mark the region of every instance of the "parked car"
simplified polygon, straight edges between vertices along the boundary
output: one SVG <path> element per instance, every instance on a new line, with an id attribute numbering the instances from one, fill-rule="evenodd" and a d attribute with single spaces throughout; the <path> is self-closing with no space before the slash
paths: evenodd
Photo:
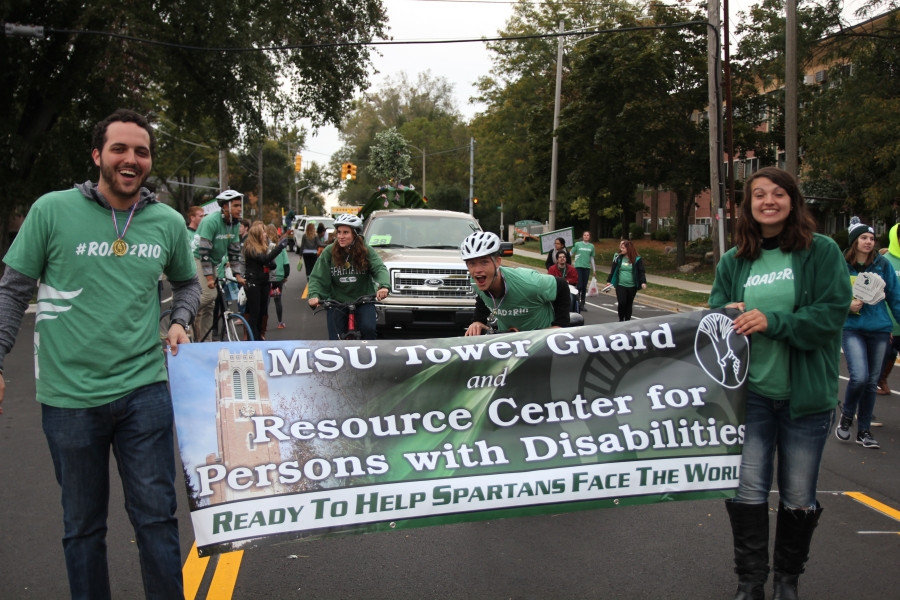
<path id="1" fill-rule="evenodd" d="M 311 222 L 317 230 L 320 224 L 324 225 L 326 229 L 326 238 L 331 239 L 334 229 L 334 218 L 321 216 L 302 215 L 295 218 L 293 227 L 295 240 L 304 235 L 305 235 L 306 227 Z M 299 255 L 299 246 L 294 249 Z"/>

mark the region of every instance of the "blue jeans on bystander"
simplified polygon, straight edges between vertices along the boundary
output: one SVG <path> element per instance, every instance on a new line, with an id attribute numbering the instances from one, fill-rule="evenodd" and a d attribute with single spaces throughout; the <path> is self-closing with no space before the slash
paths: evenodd
<path id="1" fill-rule="evenodd" d="M 60 485 L 64 519 L 63 544 L 72 599 L 103 600 L 110 598 L 106 539 L 109 492 L 109 449 L 112 448 L 123 484 L 126 509 L 135 532 L 145 594 L 148 599 L 183 598 L 180 547 L 176 515 L 175 470 L 173 439 L 173 408 L 167 384 L 162 382 L 140 388 L 111 403 L 94 408 L 72 409 L 42 405 L 42 425 L 50 450 L 57 480 Z"/>
<path id="2" fill-rule="evenodd" d="M 870 430 L 877 394 L 877 384 L 882 372 L 883 363 L 890 336 L 889 332 L 869 332 L 843 329 L 842 347 L 848 367 L 849 379 L 842 408 L 842 414 L 851 419 L 858 414 L 858 430 Z"/>
<path id="3" fill-rule="evenodd" d="M 578 276 L 578 283 L 577 288 L 579 292 L 582 303 L 583 303 L 586 297 L 587 288 L 590 283 L 592 272 L 590 268 L 586 268 L 576 267 L 576 271 Z"/>
<path id="4" fill-rule="evenodd" d="M 759 504 L 768 503 L 774 472 L 776 450 L 778 457 L 778 490 L 782 504 L 789 509 L 816 509 L 816 487 L 823 450 L 833 422 L 834 410 L 791 419 L 789 401 L 775 400 L 747 391 L 746 422 L 738 492 L 733 502 L 745 504 Z"/>

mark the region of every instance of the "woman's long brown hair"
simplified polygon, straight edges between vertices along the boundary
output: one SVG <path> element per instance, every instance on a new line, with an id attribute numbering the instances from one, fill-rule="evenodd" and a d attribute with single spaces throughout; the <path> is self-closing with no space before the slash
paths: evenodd
<path id="1" fill-rule="evenodd" d="M 636 259 L 638 255 L 636 248 L 634 244 L 631 240 L 621 240 L 619 244 L 625 244 L 626 251 L 626 255 L 630 264 L 634 264 Z"/>
<path id="2" fill-rule="evenodd" d="M 850 265 L 855 267 L 858 264 L 856 259 L 857 257 L 857 249 L 860 235 L 848 249 L 844 253 L 845 260 Z M 874 248 L 868 254 L 864 263 L 864 267 L 867 268 L 874 262 L 877 252 Z"/>
<path id="3" fill-rule="evenodd" d="M 316 231 L 315 226 L 311 221 L 307 226 L 305 232 L 305 237 L 309 239 L 316 239 Z"/>
<path id="4" fill-rule="evenodd" d="M 348 248 L 342 248 L 336 240 L 333 244 L 332 255 L 332 261 L 333 265 L 341 266 L 349 262 L 357 273 L 365 273 L 369 271 L 368 251 L 364 237 L 358 234 L 354 229 L 353 233 L 354 237 L 353 241 Z"/>
<path id="5" fill-rule="evenodd" d="M 243 244 L 242 251 L 245 257 L 250 256 L 257 256 L 266 254 L 268 250 L 267 244 L 265 243 L 266 229 L 262 222 L 256 221 L 250 228 L 247 236 Z"/>
<path id="6" fill-rule="evenodd" d="M 810 213 L 795 178 L 786 171 L 773 167 L 765 167 L 755 172 L 745 183 L 743 200 L 739 217 L 736 224 L 735 239 L 737 248 L 736 257 L 753 260 L 760 256 L 762 240 L 761 227 L 752 214 L 752 193 L 754 181 L 765 177 L 787 192 L 791 200 L 791 209 L 780 236 L 780 249 L 784 252 L 791 252 L 805 249 L 811 246 L 817 223 Z"/>

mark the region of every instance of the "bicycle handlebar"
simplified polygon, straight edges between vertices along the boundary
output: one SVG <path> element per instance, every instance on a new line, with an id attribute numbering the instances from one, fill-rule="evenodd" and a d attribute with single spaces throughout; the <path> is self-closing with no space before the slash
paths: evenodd
<path id="1" fill-rule="evenodd" d="M 327 309 L 341 309 L 354 307 L 357 305 L 379 302 L 375 295 L 364 295 L 351 302 L 341 302 L 334 300 L 321 300 L 316 307 L 309 307 L 316 312 Z"/>

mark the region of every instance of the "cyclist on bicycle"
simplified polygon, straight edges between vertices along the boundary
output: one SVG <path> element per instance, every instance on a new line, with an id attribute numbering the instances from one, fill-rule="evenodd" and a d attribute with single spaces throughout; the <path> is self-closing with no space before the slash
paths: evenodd
<path id="1" fill-rule="evenodd" d="M 460 245 L 460 254 L 477 289 L 475 310 L 473 322 L 466 331 L 465 336 L 481 335 L 490 329 L 489 323 L 495 323 L 499 330 L 524 331 L 561 327 L 569 325 L 570 293 L 568 284 L 564 279 L 542 274 L 530 269 L 501 269 L 501 259 L 499 255 L 501 242 L 497 235 L 491 232 L 478 231 L 469 235 Z"/>
<path id="2" fill-rule="evenodd" d="M 376 298 L 382 301 L 389 293 L 389 274 L 381 259 L 360 234 L 364 222 L 357 215 L 341 214 L 335 221 L 335 241 L 324 249 L 309 277 L 309 306 L 316 308 L 322 298 L 344 302 L 354 302 L 359 296 L 370 295 L 377 287 Z M 376 339 L 376 312 L 373 304 L 360 304 L 357 308 L 356 322 L 363 339 Z M 348 331 L 348 315 L 338 310 L 327 309 L 327 323 L 330 340 L 336 340 Z"/>
<path id="3" fill-rule="evenodd" d="M 242 209 L 241 200 L 243 195 L 233 190 L 225 190 L 216 199 L 222 211 L 211 213 L 202 219 L 198 228 L 199 243 L 194 252 L 196 267 L 202 290 L 199 308 L 195 320 L 195 331 L 202 335 L 212 327 L 213 312 L 216 296 L 216 285 L 217 267 L 226 255 L 236 279 L 241 286 L 245 284 L 241 262 L 241 251 L 239 233 L 239 224 Z"/>

